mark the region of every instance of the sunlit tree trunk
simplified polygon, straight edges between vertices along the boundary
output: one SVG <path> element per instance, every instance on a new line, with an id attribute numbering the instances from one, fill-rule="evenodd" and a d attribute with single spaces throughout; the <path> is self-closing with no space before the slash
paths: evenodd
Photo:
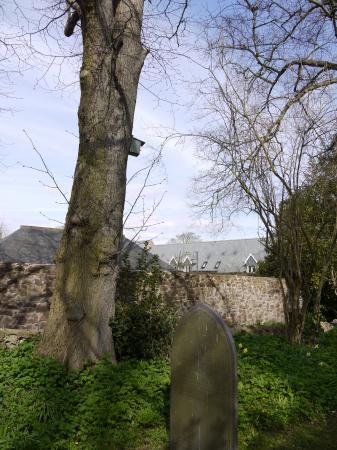
<path id="1" fill-rule="evenodd" d="M 288 288 L 286 295 L 287 297 L 286 301 L 288 306 L 287 308 L 287 312 L 285 315 L 286 326 L 286 330 L 288 341 L 294 344 L 301 344 L 304 327 L 306 314 L 307 305 L 303 303 L 303 298 L 301 298 L 301 286 L 298 281 L 293 287 Z"/>
<path id="2" fill-rule="evenodd" d="M 109 322 L 114 313 L 114 302 L 122 229 L 122 220 L 125 196 L 127 159 L 132 136 L 133 121 L 139 77 L 146 54 L 142 47 L 140 35 L 143 10 L 143 0 L 118 1 L 100 0 L 87 0 L 78 2 L 81 6 L 81 22 L 83 41 L 83 61 L 80 73 L 81 97 L 78 115 L 80 140 L 78 157 L 70 202 L 62 238 L 56 260 L 57 276 L 50 314 L 38 351 L 42 355 L 54 357 L 71 368 L 81 368 L 86 361 L 94 362 L 107 353 L 113 362 L 115 358 Z"/>

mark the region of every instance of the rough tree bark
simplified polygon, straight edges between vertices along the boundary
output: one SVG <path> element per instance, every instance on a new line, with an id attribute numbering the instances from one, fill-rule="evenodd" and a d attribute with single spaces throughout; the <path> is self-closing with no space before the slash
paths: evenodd
<path id="1" fill-rule="evenodd" d="M 78 157 L 70 202 L 63 234 L 56 260 L 56 284 L 49 318 L 37 353 L 55 358 L 71 368 L 81 368 L 86 361 L 96 362 L 103 354 L 110 354 L 111 361 L 115 360 L 109 320 L 114 315 L 114 298 L 121 238 L 126 179 L 127 158 L 132 136 L 133 121 L 139 77 L 146 55 L 141 43 L 141 30 L 144 0 L 84 0 L 76 2 L 77 11 L 79 5 L 83 42 L 83 61 L 80 73 L 81 97 L 78 115 L 80 140 Z"/>

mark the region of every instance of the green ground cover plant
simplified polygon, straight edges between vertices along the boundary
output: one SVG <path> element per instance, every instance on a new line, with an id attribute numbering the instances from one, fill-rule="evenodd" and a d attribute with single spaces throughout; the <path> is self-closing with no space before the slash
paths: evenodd
<path id="1" fill-rule="evenodd" d="M 88 366 L 79 372 L 66 372 L 62 366 L 54 361 L 34 356 L 35 342 L 24 342 L 14 350 L 0 350 L 0 450 L 92 449 L 99 450 L 111 449 L 118 450 L 140 448 L 161 449 L 167 442 L 167 419 L 169 376 L 169 367 L 166 361 L 127 361 L 118 365 L 112 365 L 107 361 L 103 360 L 95 366 Z"/>
<path id="2" fill-rule="evenodd" d="M 296 346 L 286 343 L 281 337 L 259 334 L 244 334 L 235 336 L 239 347 L 239 380 L 238 384 L 239 398 L 239 434 L 240 448 L 258 449 L 267 448 L 274 448 L 270 442 L 268 447 L 262 447 L 261 441 L 265 435 L 283 437 L 289 429 L 295 425 L 309 423 L 322 425 L 327 417 L 337 410 L 337 360 L 334 355 L 337 347 L 337 329 L 321 337 L 316 345 L 300 345 Z M 296 432 L 300 436 L 300 427 Z M 256 442 L 260 442 L 260 446 L 255 446 Z M 316 443 L 312 450 L 318 448 Z"/>
<path id="3" fill-rule="evenodd" d="M 79 372 L 66 372 L 62 366 L 51 360 L 34 356 L 35 340 L 22 343 L 12 350 L 0 350 L 0 449 L 5 450 L 73 449 L 106 450 L 164 450 L 168 448 L 169 380 L 169 364 L 167 360 L 125 360 L 115 366 L 104 360 L 95 366 L 88 366 Z M 316 346 L 290 346 L 281 337 L 261 334 L 242 333 L 235 336 L 238 353 L 239 375 L 239 450 L 268 449 L 282 450 L 291 449 L 313 450 L 319 448 L 335 449 L 335 433 L 324 433 L 325 417 L 329 421 L 328 430 L 337 423 L 331 411 L 337 411 L 337 330 L 333 330 L 320 338 Z M 326 439 L 323 447 L 316 445 Z"/>

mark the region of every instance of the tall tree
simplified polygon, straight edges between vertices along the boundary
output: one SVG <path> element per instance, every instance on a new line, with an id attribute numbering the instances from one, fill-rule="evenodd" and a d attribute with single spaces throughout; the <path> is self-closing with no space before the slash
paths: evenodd
<path id="1" fill-rule="evenodd" d="M 303 226 L 300 192 L 312 157 L 330 149 L 336 150 L 336 104 L 337 66 L 335 62 L 336 52 L 336 3 L 304 0 L 277 1 L 273 0 L 239 1 L 234 0 L 221 7 L 219 12 L 210 16 L 204 27 L 205 44 L 203 50 L 207 74 L 198 93 L 207 116 L 202 128 L 193 133 L 200 143 L 200 155 L 209 165 L 196 180 L 195 191 L 198 198 L 197 204 L 203 211 L 229 218 L 238 211 L 254 212 L 259 216 L 261 225 L 266 235 L 265 244 L 267 248 L 271 245 L 279 252 L 279 275 L 285 277 L 287 289 L 284 293 L 284 308 L 289 340 L 296 343 L 301 340 L 309 298 L 303 287 L 303 273 L 301 269 Z M 329 248 L 334 247 L 334 234 L 329 237 Z"/>
<path id="2" fill-rule="evenodd" d="M 167 243 L 181 243 L 185 244 L 193 242 L 197 242 L 201 241 L 201 240 L 200 236 L 193 232 L 185 232 L 178 234 Z"/>
<path id="3" fill-rule="evenodd" d="M 81 99 L 78 112 L 79 130 L 79 150 L 70 202 L 62 238 L 56 260 L 56 283 L 49 318 L 38 350 L 40 354 L 56 358 L 71 368 L 79 368 L 87 361 L 96 361 L 104 354 L 109 354 L 115 360 L 109 320 L 113 316 L 116 279 L 118 274 L 125 194 L 127 159 L 132 137 L 133 122 L 139 78 L 147 52 L 142 43 L 143 0 L 80 0 L 76 1 L 68 0 L 69 17 L 65 29 L 65 35 L 70 36 L 76 26 L 80 24 L 83 43 L 83 60 L 80 72 Z"/>

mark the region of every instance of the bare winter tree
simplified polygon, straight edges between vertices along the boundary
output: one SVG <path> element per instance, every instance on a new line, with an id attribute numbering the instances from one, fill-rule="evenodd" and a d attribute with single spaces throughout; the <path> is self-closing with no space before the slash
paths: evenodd
<path id="1" fill-rule="evenodd" d="M 284 308 L 289 340 L 297 343 L 301 338 L 310 294 L 304 288 L 301 266 L 302 251 L 301 244 L 305 238 L 314 249 L 313 237 L 306 234 L 301 215 L 299 193 L 311 160 L 330 148 L 336 149 L 336 87 L 337 83 L 336 46 L 336 2 L 324 2 L 303 0 L 277 1 L 272 0 L 254 1 L 230 1 L 204 24 L 203 67 L 208 71 L 198 94 L 205 112 L 203 128 L 194 133 L 200 145 L 200 155 L 207 167 L 195 182 L 195 191 L 198 198 L 197 204 L 202 211 L 228 218 L 239 211 L 254 212 L 259 216 L 266 237 L 264 241 L 267 248 L 279 248 L 280 276 L 285 277 L 287 289 L 284 293 Z M 335 231 L 330 240 L 331 250 L 336 244 Z M 327 259 L 323 267 L 329 267 Z"/>
<path id="2" fill-rule="evenodd" d="M 83 46 L 82 65 L 80 72 L 81 99 L 78 112 L 79 128 L 79 151 L 70 201 L 63 234 L 56 260 L 57 275 L 50 315 L 38 350 L 39 354 L 54 357 L 71 368 L 81 367 L 86 361 L 96 361 L 104 354 L 109 354 L 114 362 L 114 353 L 109 322 L 114 313 L 114 302 L 116 279 L 118 274 L 125 194 L 127 159 L 132 137 L 133 120 L 140 73 L 149 50 L 144 45 L 142 32 L 144 0 L 85 0 L 71 1 L 56 2 L 51 10 L 49 23 L 47 13 L 38 23 L 40 32 L 44 32 L 56 19 L 68 17 L 64 30 L 66 37 L 81 32 Z M 183 16 L 188 2 L 160 1 L 157 5 L 157 21 L 167 19 L 170 37 L 177 37 L 179 28 L 183 25 Z M 160 34 L 161 22 L 153 31 L 154 45 L 169 35 L 166 27 Z M 29 31 L 21 35 L 33 39 L 34 32 Z M 38 54 L 43 52 L 32 46 L 32 51 Z M 21 9 L 18 14 L 23 18 L 25 12 Z M 155 13 L 150 17 L 155 21 Z M 47 42 L 48 32 L 44 36 Z"/>
<path id="3" fill-rule="evenodd" d="M 201 240 L 200 236 L 193 232 L 184 232 L 179 234 L 174 238 L 170 239 L 168 243 L 184 243 L 184 244 L 188 243 L 201 241 Z"/>

